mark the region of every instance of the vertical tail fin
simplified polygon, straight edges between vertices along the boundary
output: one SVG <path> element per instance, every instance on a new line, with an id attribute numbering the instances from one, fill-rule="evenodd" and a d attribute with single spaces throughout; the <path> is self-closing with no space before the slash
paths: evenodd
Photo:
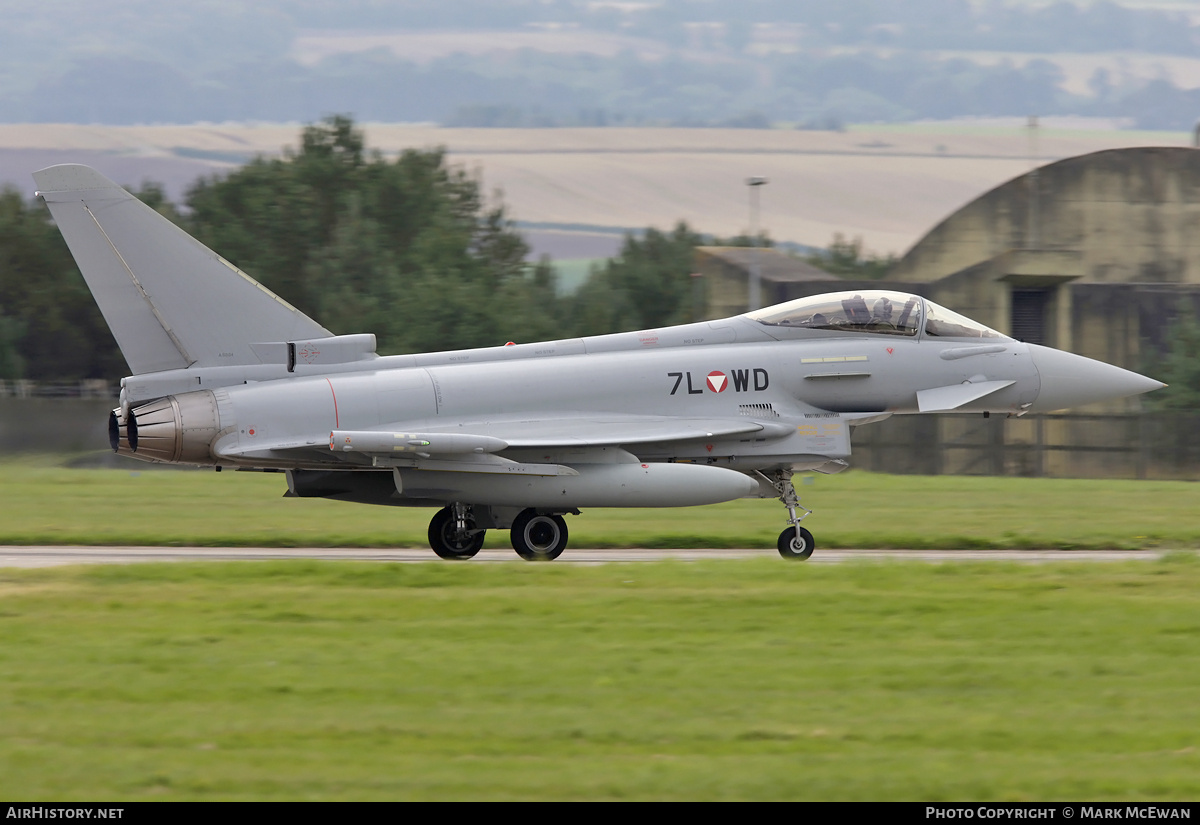
<path id="1" fill-rule="evenodd" d="M 34 172 L 39 195 L 48 206 L 133 374 L 200 366 L 218 366 L 261 363 L 250 347 L 255 342 L 327 338 L 331 333 L 229 263 L 111 181 L 85 165 L 64 164 Z"/>

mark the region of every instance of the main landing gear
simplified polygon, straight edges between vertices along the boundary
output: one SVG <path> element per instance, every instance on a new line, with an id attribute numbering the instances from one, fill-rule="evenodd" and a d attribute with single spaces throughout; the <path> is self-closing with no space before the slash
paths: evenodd
<path id="1" fill-rule="evenodd" d="M 486 528 L 480 526 L 469 505 L 454 503 L 437 512 L 430 523 L 428 533 L 429 545 L 440 558 L 452 560 L 466 560 L 476 555 L 484 542 Z M 566 548 L 569 530 L 561 514 L 544 514 L 531 507 L 521 511 L 512 519 L 510 533 L 513 548 L 520 557 L 529 561 L 548 561 L 558 558 Z M 497 527 L 505 525 L 495 523 L 494 513 L 490 526 Z"/>
<path id="2" fill-rule="evenodd" d="M 464 560 L 474 557 L 483 546 L 486 530 L 478 528 L 469 507 L 458 502 L 444 508 L 436 513 L 430 523 L 428 531 L 428 539 L 431 547 L 440 558 L 451 560 Z"/>
<path id="3" fill-rule="evenodd" d="M 561 515 L 541 515 L 531 508 L 522 511 L 512 523 L 510 534 L 512 545 L 517 554 L 527 561 L 552 560 L 561 555 L 566 546 L 568 538 L 568 531 L 565 521 Z"/>
<path id="4" fill-rule="evenodd" d="M 781 533 L 777 542 L 778 553 L 785 559 L 798 560 L 806 560 L 811 556 L 815 548 L 815 542 L 811 532 L 800 526 L 800 521 L 813 512 L 801 504 L 792 483 L 792 474 L 790 470 L 778 470 L 762 476 L 779 492 L 779 498 L 788 510 L 790 526 Z M 797 516 L 797 508 L 804 510 L 804 515 Z"/>

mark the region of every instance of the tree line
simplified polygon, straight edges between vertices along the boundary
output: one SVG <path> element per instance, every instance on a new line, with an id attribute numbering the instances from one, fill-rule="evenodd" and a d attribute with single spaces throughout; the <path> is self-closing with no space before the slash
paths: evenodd
<path id="1" fill-rule="evenodd" d="M 347 117 L 332 117 L 303 129 L 298 147 L 277 158 L 258 158 L 227 175 L 202 178 L 188 190 L 182 205 L 172 204 L 157 185 L 145 185 L 133 194 L 335 333 L 375 332 L 381 354 L 489 346 L 652 327 L 693 320 L 692 279 L 695 246 L 715 240 L 681 223 L 668 232 L 650 228 L 639 236 L 627 235 L 619 255 L 596 267 L 574 295 L 560 294 L 551 260 L 527 261 L 531 249 L 512 224 L 502 203 L 488 202 L 476 178 L 448 163 L 443 149 L 409 150 L 390 160 L 366 148 L 362 134 Z M 115 380 L 127 373 L 126 365 L 46 207 L 10 189 L 0 192 L 0 378 L 64 382 L 88 378 Z"/>

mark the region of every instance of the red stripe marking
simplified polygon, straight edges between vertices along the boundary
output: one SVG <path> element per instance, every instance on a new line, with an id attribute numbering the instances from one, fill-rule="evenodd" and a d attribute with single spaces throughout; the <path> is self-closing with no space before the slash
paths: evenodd
<path id="1" fill-rule="evenodd" d="M 329 384 L 333 400 L 335 416 L 335 429 L 340 429 L 340 424 L 337 403 L 336 394 L 333 388 L 331 380 L 327 378 L 327 383 Z"/>

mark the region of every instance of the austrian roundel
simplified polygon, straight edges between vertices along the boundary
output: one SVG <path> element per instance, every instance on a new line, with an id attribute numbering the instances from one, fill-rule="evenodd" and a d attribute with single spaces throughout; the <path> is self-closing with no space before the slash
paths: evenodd
<path id="1" fill-rule="evenodd" d="M 711 391 L 719 393 L 725 391 L 728 385 L 727 377 L 724 372 L 716 371 L 708 373 L 707 380 L 708 387 Z"/>

